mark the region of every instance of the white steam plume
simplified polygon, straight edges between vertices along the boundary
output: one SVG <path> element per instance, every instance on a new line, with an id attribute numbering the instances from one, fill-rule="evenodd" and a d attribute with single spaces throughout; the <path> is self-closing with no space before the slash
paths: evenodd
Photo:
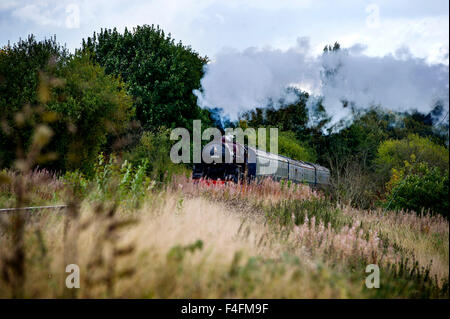
<path id="1" fill-rule="evenodd" d="M 283 99 L 291 103 L 296 97 L 286 92 L 286 88 L 293 85 L 310 92 L 314 96 L 323 98 L 323 103 L 328 115 L 333 117 L 330 125 L 350 117 L 351 111 L 349 107 L 344 107 L 342 101 L 346 101 L 355 108 L 362 109 L 377 106 L 390 110 L 401 112 L 415 110 L 424 113 L 429 113 L 439 101 L 444 106 L 444 114 L 448 112 L 449 98 L 449 70 L 447 65 L 441 64 L 430 65 L 423 59 L 413 57 L 406 48 L 399 49 L 395 54 L 382 57 L 370 57 L 363 54 L 364 46 L 356 45 L 351 48 L 325 53 L 317 57 L 311 55 L 307 38 L 300 38 L 297 42 L 297 46 L 286 51 L 267 49 L 259 49 L 251 48 L 241 52 L 231 50 L 218 54 L 214 60 L 205 67 L 206 74 L 201 81 L 202 91 L 194 91 L 198 98 L 198 104 L 202 107 L 219 107 L 234 121 L 240 113 L 259 107 L 265 106 L 268 101 L 276 102 Z M 313 96 L 309 102 L 315 101 Z"/>

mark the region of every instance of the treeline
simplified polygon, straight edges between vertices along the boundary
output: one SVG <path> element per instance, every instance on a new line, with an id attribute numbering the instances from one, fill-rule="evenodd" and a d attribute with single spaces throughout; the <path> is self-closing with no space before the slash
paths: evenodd
<path id="1" fill-rule="evenodd" d="M 192 90 L 199 88 L 206 59 L 188 47 L 176 42 L 160 28 L 152 26 L 142 26 L 121 34 L 115 30 L 104 30 L 83 41 L 82 46 L 72 55 L 53 38 L 38 42 L 32 35 L 0 51 L 0 119 L 2 126 L 0 133 L 0 167 L 14 167 L 14 160 L 21 157 L 20 153 L 26 152 L 31 142 L 36 125 L 45 124 L 53 138 L 43 151 L 48 155 L 38 161 L 40 166 L 56 171 L 79 170 L 88 176 L 92 174 L 99 152 L 110 154 L 116 152 L 136 163 L 145 159 L 149 160 L 148 174 L 161 179 L 165 171 L 179 171 L 169 160 L 170 141 L 168 129 L 181 126 L 192 128 L 192 119 L 201 119 L 205 126 L 213 125 L 209 110 L 198 107 Z M 144 152 L 143 148 L 153 149 L 153 152 Z M 161 153 L 168 154 L 162 160 Z"/>
<path id="2" fill-rule="evenodd" d="M 333 175 L 330 196 L 335 201 L 366 208 L 380 205 L 392 209 L 430 210 L 448 216 L 448 125 L 436 125 L 433 119 L 443 109 L 438 104 L 431 114 L 387 112 L 378 107 L 362 112 L 353 109 L 354 121 L 348 127 L 342 124 L 329 128 L 330 119 L 320 101 L 312 111 L 306 107 L 309 98 L 308 93 L 290 87 L 298 97 L 297 102 L 277 108 L 267 105 L 242 115 L 238 122 L 226 122 L 218 109 L 203 109 L 197 106 L 193 90 L 199 89 L 204 67 L 208 60 L 189 47 L 175 40 L 158 27 L 145 25 L 120 33 L 116 30 L 102 30 L 83 40 L 80 48 L 71 54 L 53 38 L 38 42 L 33 36 L 0 50 L 0 168 L 13 168 L 21 164 L 16 160 L 39 138 L 50 140 L 37 160 L 38 165 L 56 172 L 78 171 L 88 177 L 92 176 L 99 153 L 116 154 L 136 165 L 148 160 L 147 175 L 157 181 L 167 180 L 171 174 L 183 172 L 184 168 L 169 161 L 169 151 L 172 144 L 169 138 L 170 129 L 181 126 L 192 129 L 192 119 L 201 119 L 203 127 L 216 126 L 222 130 L 225 126 L 258 127 L 279 127 L 279 153 L 296 159 L 319 163 L 330 168 Z M 336 44 L 326 47 L 327 55 L 341 48 Z"/>
<path id="3" fill-rule="evenodd" d="M 306 161 L 315 161 L 329 168 L 332 174 L 331 186 L 329 190 L 330 196 L 336 202 L 363 208 L 384 207 L 388 209 L 403 209 L 439 213 L 448 217 L 449 165 L 449 125 L 444 122 L 446 116 L 442 105 L 438 103 L 428 115 L 419 112 L 403 113 L 383 110 L 380 106 L 374 106 L 367 110 L 359 110 L 346 101 L 342 101 L 343 106 L 351 109 L 352 121 L 350 125 L 344 122 L 339 122 L 333 125 L 320 99 L 312 106 L 307 107 L 309 94 L 294 88 L 288 88 L 298 96 L 297 102 L 276 108 L 270 104 L 243 114 L 239 126 L 261 127 L 272 126 L 282 130 L 279 149 L 282 154 Z M 323 54 L 331 54 L 341 48 L 336 42 L 333 46 L 325 46 Z M 330 70 L 329 75 L 334 75 Z"/>
<path id="4" fill-rule="evenodd" d="M 449 184 L 448 179 L 449 157 L 447 128 L 436 128 L 428 116 L 419 113 L 407 114 L 388 112 L 378 108 L 359 113 L 355 111 L 353 124 L 334 132 L 332 126 L 329 130 L 323 129 L 329 120 L 324 113 L 315 115 L 321 119 L 314 125 L 307 125 L 304 118 L 295 116 L 306 112 L 306 103 L 301 99 L 297 104 L 285 106 L 276 110 L 272 108 L 261 108 L 245 114 L 241 123 L 252 127 L 265 126 L 275 126 L 289 129 L 280 135 L 289 137 L 288 146 L 283 146 L 281 137 L 279 149 L 283 153 L 302 160 L 313 159 L 330 169 L 332 174 L 332 184 L 329 190 L 331 197 L 337 202 L 364 208 L 379 206 L 394 209 L 408 209 L 417 211 L 430 210 L 448 216 L 448 194 Z M 294 146 L 303 151 L 288 153 Z M 293 112 L 297 107 L 300 112 Z"/>

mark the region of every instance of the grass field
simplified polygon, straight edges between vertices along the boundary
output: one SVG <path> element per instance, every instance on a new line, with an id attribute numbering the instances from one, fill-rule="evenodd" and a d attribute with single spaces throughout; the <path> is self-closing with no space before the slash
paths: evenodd
<path id="1" fill-rule="evenodd" d="M 199 185 L 182 176 L 163 186 L 142 182 L 146 189 L 137 189 L 131 182 L 126 193 L 120 190 L 120 181 L 114 183 L 111 177 L 106 183 L 92 182 L 83 188 L 83 196 L 76 197 L 67 179 L 43 171 L 30 173 L 23 178 L 29 205 L 69 203 L 68 209 L 1 214 L 0 250 L 1 274 L 0 297 L 51 298 L 74 297 L 163 298 L 448 298 L 449 260 L 449 225 L 447 220 L 439 216 L 420 215 L 413 212 L 367 211 L 332 204 L 321 192 L 312 190 L 307 186 L 264 181 L 261 185 Z M 67 264 L 77 264 L 80 268 L 80 289 L 66 289 Z M 365 281 L 368 274 L 365 270 L 370 263 L 380 267 L 380 288 L 367 289 Z M 11 183 L 0 186 L 0 206 L 15 205 L 15 190 Z M 8 173 L 11 181 L 14 174 Z"/>

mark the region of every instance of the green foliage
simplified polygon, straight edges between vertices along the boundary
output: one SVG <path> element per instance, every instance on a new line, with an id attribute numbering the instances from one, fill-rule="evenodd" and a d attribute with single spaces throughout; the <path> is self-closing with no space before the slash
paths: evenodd
<path id="1" fill-rule="evenodd" d="M 174 164 L 170 158 L 170 151 L 174 142 L 170 140 L 170 130 L 165 128 L 160 128 L 153 132 L 148 131 L 143 133 L 139 142 L 134 148 L 127 152 L 124 156 L 128 161 L 134 165 L 136 165 L 144 160 L 148 161 L 147 172 L 148 176 L 149 176 L 156 181 L 161 182 L 166 182 L 170 180 L 174 174 L 190 174 L 187 168 L 181 164 Z"/>
<path id="2" fill-rule="evenodd" d="M 444 173 L 436 167 L 431 167 L 425 162 L 409 164 L 407 161 L 405 167 L 399 170 L 393 169 L 392 177 L 388 185 L 388 192 L 386 200 L 386 204 L 388 208 L 413 210 L 417 212 L 421 212 L 421 210 L 429 210 L 434 213 L 438 213 L 448 218 L 448 213 L 449 205 L 448 201 L 449 189 L 449 177 L 448 170 Z"/>
<path id="3" fill-rule="evenodd" d="M 133 201 L 135 202 L 139 202 L 139 200 L 143 198 L 143 196 L 145 193 L 147 186 L 150 186 L 149 181 L 145 174 L 148 164 L 148 159 L 144 159 L 146 160 L 143 160 L 141 165 L 138 166 L 133 178 L 131 182 L 131 185 L 129 189 L 130 192 L 133 196 Z"/>
<path id="4" fill-rule="evenodd" d="M 64 185 L 66 185 L 73 191 L 73 195 L 77 198 L 81 198 L 85 196 L 87 192 L 89 184 L 89 180 L 85 177 L 83 173 L 78 170 L 75 171 L 67 171 L 62 178 Z"/>
<path id="5" fill-rule="evenodd" d="M 26 40 L 21 41 L 3 49 L 0 54 L 0 109 L 3 116 L 19 111 L 26 104 L 37 104 L 39 101 L 38 91 L 39 83 L 39 71 L 45 71 L 60 66 L 66 62 L 70 55 L 66 49 L 62 47 L 57 43 L 55 38 L 52 38 L 37 42 L 34 36 L 30 35 Z"/>
<path id="6" fill-rule="evenodd" d="M 308 121 L 308 112 L 306 106 L 306 102 L 308 98 L 308 93 L 299 90 L 295 88 L 288 88 L 287 92 L 294 94 L 298 97 L 297 101 L 289 104 L 285 104 L 281 101 L 282 106 L 278 108 L 273 107 L 271 102 L 266 108 L 256 108 L 243 114 L 242 119 L 247 121 L 249 127 L 273 126 L 278 128 L 283 131 L 289 131 L 297 133 L 305 127 Z"/>
<path id="7" fill-rule="evenodd" d="M 404 139 L 398 140 L 390 139 L 380 144 L 375 162 L 377 166 L 377 170 L 378 174 L 383 175 L 385 179 L 389 179 L 389 173 L 394 169 L 400 169 L 404 167 L 404 162 L 409 160 L 414 156 L 415 161 L 427 163 L 431 167 L 435 167 L 440 168 L 441 172 L 448 171 L 449 165 L 449 152 L 447 148 L 443 146 L 435 144 L 427 138 L 418 136 L 417 134 L 410 134 Z"/>
<path id="8" fill-rule="evenodd" d="M 279 154 L 289 157 L 293 159 L 305 161 L 310 162 L 315 162 L 317 158 L 314 149 L 313 149 L 306 145 L 302 145 L 296 138 L 293 132 L 288 131 L 286 132 L 279 132 L 278 141 L 278 150 Z"/>
<path id="9" fill-rule="evenodd" d="M 186 245 L 177 245 L 171 248 L 167 254 L 167 259 L 169 262 L 173 261 L 179 263 L 183 260 L 187 252 L 188 253 L 193 253 L 198 250 L 202 249 L 204 244 L 202 240 L 196 240 L 194 243 Z"/>
<path id="10" fill-rule="evenodd" d="M 181 42 L 176 44 L 170 35 L 166 35 L 163 30 L 158 27 L 145 25 L 134 28 L 132 32 L 126 29 L 122 35 L 116 29 L 110 30 L 104 30 L 83 41 L 83 50 L 92 52 L 96 61 L 105 67 L 107 73 L 121 76 L 128 85 L 128 91 L 134 98 L 137 118 L 146 130 L 153 129 L 162 125 L 172 128 L 180 126 L 182 127 L 191 128 L 193 119 L 202 119 L 203 123 L 209 122 L 209 113 L 197 107 L 196 98 L 192 91 L 200 87 L 200 80 L 203 75 L 203 67 L 208 59 L 200 56 L 189 47 L 184 46 Z"/>
<path id="11" fill-rule="evenodd" d="M 117 171 L 117 164 L 114 157 L 110 157 L 108 162 L 106 160 L 104 154 L 100 153 L 97 158 L 97 162 L 95 163 L 94 170 L 95 174 L 94 175 L 94 180 L 97 190 L 101 193 L 106 193 L 107 189 L 108 183 L 112 177 L 115 171 Z"/>
<path id="12" fill-rule="evenodd" d="M 91 188 L 94 190 L 93 197 L 99 199 L 106 200 L 123 201 L 127 202 L 134 207 L 138 206 L 145 197 L 146 192 L 155 186 L 155 182 L 146 176 L 146 172 L 148 167 L 148 159 L 144 159 L 140 163 L 133 165 L 126 160 L 121 164 L 115 156 L 110 156 L 108 161 L 101 152 L 98 157 L 95 167 L 95 173 L 91 182 Z"/>
<path id="13" fill-rule="evenodd" d="M 15 156 L 16 144 L 28 146 L 33 128 L 37 122 L 36 116 L 30 118 L 26 127 L 21 119 L 26 113 L 41 114 L 42 120 L 48 122 L 55 135 L 45 150 L 57 153 L 57 160 L 45 166 L 55 170 L 80 169 L 85 173 L 91 174 L 96 157 L 109 134 L 118 134 L 123 130 L 133 114 L 132 101 L 126 94 L 124 84 L 121 80 L 105 73 L 103 68 L 93 63 L 86 54 L 69 55 L 54 39 L 37 42 L 31 35 L 27 41 L 22 41 L 6 49 L 0 56 L 0 110 L 5 130 L 0 132 L 0 152 L 2 161 L 0 165 L 10 167 Z M 13 136 L 8 136 L 8 131 L 14 131 Z"/>
<path id="14" fill-rule="evenodd" d="M 39 93 L 41 79 L 39 75 L 40 71 L 48 71 L 62 65 L 68 58 L 68 52 L 58 44 L 54 38 L 48 39 L 43 41 L 37 42 L 33 36 L 29 36 L 27 40 L 21 41 L 8 47 L 3 48 L 0 54 L 0 120 L 2 123 L 0 130 L 0 167 L 10 167 L 16 156 L 16 146 L 20 145 L 26 148 L 30 143 L 30 137 L 33 131 L 33 127 L 37 120 L 35 115 L 28 118 L 30 123 L 24 123 L 25 113 L 31 114 L 30 107 L 40 103 L 40 97 L 46 97 Z M 22 112 L 25 106 L 29 109 Z"/>
<path id="15" fill-rule="evenodd" d="M 352 205 L 363 208 L 374 206 L 377 199 L 384 197 L 385 185 L 389 179 L 391 170 L 393 164 L 402 165 L 404 160 L 409 160 L 410 155 L 415 152 L 420 153 L 423 160 L 443 168 L 448 166 L 448 149 L 444 146 L 437 144 L 442 142 L 440 135 L 434 132 L 432 124 L 427 118 L 423 118 L 416 114 L 403 114 L 387 112 L 377 108 L 356 114 L 352 124 L 328 135 L 319 134 L 313 130 L 309 144 L 314 146 L 318 156 L 318 162 L 330 168 L 332 176 L 332 182 L 331 193 L 338 196 L 333 196 L 336 200 L 341 200 L 342 191 L 351 195 L 348 199 Z M 412 143 L 404 142 L 412 139 Z M 403 142 L 396 141 L 404 138 Z M 402 154 L 393 156 L 390 154 Z M 420 127 L 419 131 L 414 130 Z"/>
<path id="16" fill-rule="evenodd" d="M 87 178 L 84 174 L 79 171 L 69 171 L 64 174 L 61 179 L 64 185 L 68 186 L 67 190 L 70 190 L 70 194 L 81 200 L 85 198 L 89 200 L 111 201 L 113 202 L 122 203 L 127 206 L 136 208 L 141 204 L 147 193 L 153 189 L 156 183 L 146 176 L 146 172 L 148 165 L 148 160 L 144 160 L 138 164 L 134 165 L 127 161 L 121 162 L 114 156 L 106 158 L 104 154 L 100 153 L 94 166 L 94 173 L 91 178 Z"/>
<path id="17" fill-rule="evenodd" d="M 333 169 L 342 170 L 348 159 L 359 162 L 362 166 L 369 168 L 376 155 L 377 148 L 380 142 L 389 137 L 389 128 L 394 119 L 380 110 L 374 109 L 361 114 L 355 114 L 355 118 L 352 124 L 336 132 L 331 132 L 329 136 L 320 136 L 316 141 L 320 160 L 324 163 L 334 166 Z"/>
<path id="18" fill-rule="evenodd" d="M 79 168 L 86 172 L 92 172 L 92 165 L 97 155 L 106 141 L 109 134 L 117 134 L 125 130 L 134 112 L 131 99 L 126 93 L 124 83 L 118 78 L 105 74 L 103 68 L 92 63 L 87 55 L 76 54 L 61 70 L 57 75 L 66 82 L 64 86 L 55 88 L 52 92 L 52 98 L 48 104 L 48 108 L 60 115 L 63 120 L 57 131 L 58 139 L 56 140 L 58 153 L 66 155 L 61 166 L 67 169 Z M 71 124 L 75 126 L 75 132 L 71 133 L 66 127 Z"/>

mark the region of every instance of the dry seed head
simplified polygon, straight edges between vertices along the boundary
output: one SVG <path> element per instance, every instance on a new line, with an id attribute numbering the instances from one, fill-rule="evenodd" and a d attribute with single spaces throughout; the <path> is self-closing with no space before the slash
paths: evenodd
<path id="1" fill-rule="evenodd" d="M 24 172 L 28 170 L 29 166 L 27 161 L 23 159 L 17 159 L 14 163 L 15 167 L 20 171 Z"/>
<path id="2" fill-rule="evenodd" d="M 37 147 L 41 148 L 47 144 L 53 135 L 54 133 L 52 129 L 46 125 L 40 124 L 36 129 L 33 136 L 33 145 L 37 146 Z"/>
<path id="3" fill-rule="evenodd" d="M 18 126 L 20 127 L 24 125 L 25 123 L 26 118 L 25 117 L 24 113 L 20 112 L 18 112 L 14 115 L 14 119 L 17 125 Z"/>

